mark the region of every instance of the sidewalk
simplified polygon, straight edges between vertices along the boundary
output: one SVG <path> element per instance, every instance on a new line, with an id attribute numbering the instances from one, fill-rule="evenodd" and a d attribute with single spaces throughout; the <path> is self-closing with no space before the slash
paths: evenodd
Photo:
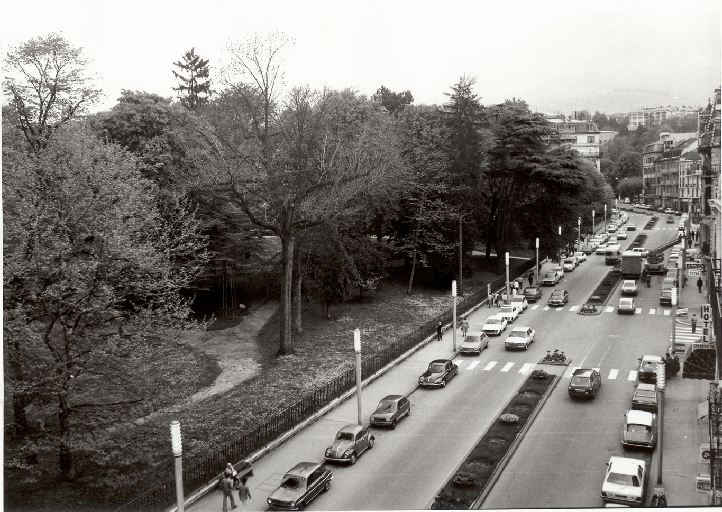
<path id="1" fill-rule="evenodd" d="M 663 449 L 662 487 L 669 507 L 696 506 L 711 506 L 711 496 L 709 492 L 696 492 L 695 479 L 699 474 L 709 474 L 709 463 L 700 463 L 700 444 L 709 443 L 709 427 L 708 420 L 698 420 L 698 404 L 703 404 L 706 411 L 709 381 L 704 380 L 682 379 L 682 370 L 668 382 L 665 390 Z M 686 286 L 681 288 L 678 308 L 688 308 L 688 316 L 677 318 L 675 327 L 677 344 L 683 341 L 690 342 L 701 335 L 702 321 L 698 321 L 696 334 L 691 333 L 690 318 L 694 312 L 699 320 L 701 313 L 701 306 L 707 302 L 707 289 L 704 285 L 700 294 L 691 277 Z M 657 449 L 654 454 L 649 483 L 649 497 L 653 494 L 655 488 L 660 487 L 657 483 L 659 454 Z M 671 333 L 672 327 L 670 324 L 670 339 L 666 340 L 668 348 L 671 343 Z"/>

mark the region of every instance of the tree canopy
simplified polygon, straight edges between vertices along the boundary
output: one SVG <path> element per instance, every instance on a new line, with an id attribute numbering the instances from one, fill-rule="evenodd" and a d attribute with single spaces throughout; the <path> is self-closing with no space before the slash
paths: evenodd
<path id="1" fill-rule="evenodd" d="M 210 69 L 208 64 L 208 60 L 200 58 L 195 52 L 195 48 L 191 48 L 190 50 L 183 54 L 181 61 L 177 61 L 172 64 L 179 70 L 172 70 L 174 76 L 178 82 L 178 86 L 172 89 L 177 91 L 180 102 L 187 108 L 191 110 L 196 110 L 207 102 L 211 92 Z"/>

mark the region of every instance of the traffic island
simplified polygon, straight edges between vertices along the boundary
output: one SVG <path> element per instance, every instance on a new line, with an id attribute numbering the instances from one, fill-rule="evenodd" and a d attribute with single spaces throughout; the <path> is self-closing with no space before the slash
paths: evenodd
<path id="1" fill-rule="evenodd" d="M 565 355 L 563 351 L 560 352 L 559 350 L 555 349 L 554 352 L 548 350 L 547 353 L 542 360 L 539 361 L 539 364 L 547 364 L 552 365 L 567 366 L 571 363 L 571 359 Z M 534 375 L 534 372 L 531 374 Z"/>
<path id="2" fill-rule="evenodd" d="M 436 496 L 430 508 L 438 510 L 443 509 L 449 510 L 477 508 L 483 500 L 504 468 L 544 403 L 554 388 L 560 377 L 541 371 L 534 371 L 526 380 L 498 417 Z"/>
<path id="3" fill-rule="evenodd" d="M 650 219 L 645 225 L 643 229 L 647 230 L 652 229 L 653 229 L 659 219 L 659 217 L 655 215 L 653 215 Z"/>
<path id="4" fill-rule="evenodd" d="M 620 267 L 616 266 L 609 271 L 607 275 L 597 287 L 587 301 L 577 313 L 581 315 L 596 315 L 602 312 L 609 299 L 621 280 L 622 274 Z"/>

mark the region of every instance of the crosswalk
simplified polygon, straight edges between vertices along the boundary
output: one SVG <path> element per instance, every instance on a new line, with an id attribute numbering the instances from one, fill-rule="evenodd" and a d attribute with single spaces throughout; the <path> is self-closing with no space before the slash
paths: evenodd
<path id="1" fill-rule="evenodd" d="M 580 309 L 582 305 L 569 305 L 562 307 L 552 307 L 547 305 L 545 306 L 541 304 L 532 304 L 528 306 L 528 310 L 535 310 L 540 308 L 544 311 L 548 311 L 559 312 L 564 311 L 577 313 Z M 665 308 L 649 308 L 646 314 L 653 315 L 670 316 L 672 310 Z M 611 305 L 602 306 L 602 313 L 611 313 L 616 312 L 617 308 Z M 635 310 L 635 315 L 640 315 L 644 313 L 644 309 L 638 306 Z"/>
<path id="2" fill-rule="evenodd" d="M 678 322 L 675 328 L 675 334 L 674 338 L 676 343 L 692 343 L 701 342 L 702 334 L 702 328 L 698 325 L 695 333 L 692 333 L 691 325 L 687 324 L 682 324 Z M 670 331 L 670 342 L 672 342 L 672 334 Z"/>
<path id="3" fill-rule="evenodd" d="M 557 367 L 536 363 L 523 363 L 511 362 L 489 361 L 485 366 L 481 367 L 478 360 L 472 361 L 465 358 L 455 360 L 460 370 L 490 372 L 498 370 L 499 372 L 508 374 L 515 373 L 529 375 L 534 369 L 545 369 L 549 371 Z M 629 370 L 611 369 L 601 376 L 607 380 L 621 380 L 636 381 L 638 372 L 635 370 Z M 564 369 L 563 379 L 569 379 L 575 370 L 580 367 L 571 366 Z M 594 368 L 595 370 L 600 371 L 600 368 Z"/>

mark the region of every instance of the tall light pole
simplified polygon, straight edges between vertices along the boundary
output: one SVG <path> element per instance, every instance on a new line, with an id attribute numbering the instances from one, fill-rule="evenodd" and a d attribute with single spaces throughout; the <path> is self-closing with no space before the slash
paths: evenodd
<path id="1" fill-rule="evenodd" d="M 604 224 L 606 230 L 607 222 L 607 205 L 605 202 L 604 207 Z"/>
<path id="2" fill-rule="evenodd" d="M 581 248 L 581 217 L 578 217 L 578 235 L 577 246 L 577 250 L 578 252 Z"/>
<path id="3" fill-rule="evenodd" d="M 536 285 L 539 286 L 539 239 L 537 236 L 535 245 L 536 247 Z"/>
<path id="4" fill-rule="evenodd" d="M 657 389 L 659 394 L 658 407 L 659 405 L 658 418 L 658 466 L 657 485 L 661 485 L 663 483 L 662 479 L 663 463 L 663 436 L 664 414 L 664 402 L 666 382 L 665 367 L 665 363 L 656 363 L 657 381 Z"/>
<path id="5" fill-rule="evenodd" d="M 560 266 L 561 264 L 561 244 L 560 242 L 559 253 L 558 251 L 559 261 Z M 561 226 L 558 226 L 558 233 L 561 238 Z"/>
<path id="6" fill-rule="evenodd" d="M 363 425 L 362 414 L 361 387 L 361 346 L 360 329 L 354 329 L 354 347 L 356 362 L 356 376 L 357 398 L 358 420 L 358 425 Z"/>
<path id="7" fill-rule="evenodd" d="M 593 236 L 596 232 L 595 225 L 595 211 L 593 208 L 592 213 L 592 234 Z"/>
<path id="8" fill-rule="evenodd" d="M 184 496 L 182 476 L 182 446 L 180 424 L 178 420 L 173 420 L 170 424 L 172 446 L 172 450 L 175 461 L 175 481 L 176 485 L 177 507 L 178 512 L 184 512 Z"/>
<path id="9" fill-rule="evenodd" d="M 457 320 L 456 316 L 457 296 L 457 285 L 456 280 L 452 280 L 452 291 L 453 303 L 452 334 L 452 344 L 453 352 L 456 352 L 456 338 Z"/>
<path id="10" fill-rule="evenodd" d="M 505 304 L 509 304 L 510 302 L 510 294 L 509 273 L 509 253 L 507 252 L 505 253 L 506 273 L 506 297 Z"/>

